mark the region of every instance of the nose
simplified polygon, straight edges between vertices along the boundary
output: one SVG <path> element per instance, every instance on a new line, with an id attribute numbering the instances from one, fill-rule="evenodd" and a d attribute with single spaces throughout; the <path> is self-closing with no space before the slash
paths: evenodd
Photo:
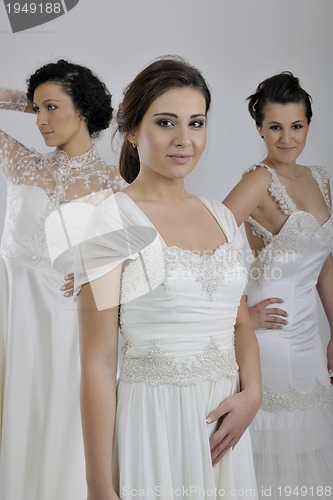
<path id="1" fill-rule="evenodd" d="M 281 132 L 281 136 L 280 138 L 281 142 L 286 143 L 290 142 L 291 136 L 291 131 L 287 129 L 283 129 Z"/>
<path id="2" fill-rule="evenodd" d="M 191 142 L 190 132 L 188 128 L 189 127 L 179 129 L 177 134 L 175 138 L 175 142 L 176 146 L 183 147 L 187 147 L 191 145 L 192 141 Z"/>
<path id="3" fill-rule="evenodd" d="M 47 124 L 47 115 L 44 111 L 40 110 L 39 112 L 38 110 L 37 116 L 36 123 L 38 127 L 40 127 Z"/>

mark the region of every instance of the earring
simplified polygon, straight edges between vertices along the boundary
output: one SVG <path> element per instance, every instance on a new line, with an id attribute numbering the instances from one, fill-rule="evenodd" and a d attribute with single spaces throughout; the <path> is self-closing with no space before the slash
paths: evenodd
<path id="1" fill-rule="evenodd" d="M 264 136 L 261 136 L 262 139 L 264 139 Z"/>
<path id="2" fill-rule="evenodd" d="M 135 143 L 131 143 L 134 150 L 136 148 L 136 144 Z"/>

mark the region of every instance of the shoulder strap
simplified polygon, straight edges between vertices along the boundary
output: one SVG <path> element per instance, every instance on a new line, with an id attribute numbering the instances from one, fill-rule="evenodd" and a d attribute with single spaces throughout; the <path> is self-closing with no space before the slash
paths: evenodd
<path id="1" fill-rule="evenodd" d="M 268 190 L 271 195 L 278 203 L 281 210 L 284 215 L 289 215 L 297 210 L 297 208 L 295 204 L 288 194 L 284 186 L 280 180 L 274 168 L 269 167 L 263 163 L 259 163 L 254 165 L 248 169 L 243 173 L 243 176 L 259 167 L 264 168 L 271 174 L 272 180 Z"/>
<path id="2" fill-rule="evenodd" d="M 331 207 L 328 190 L 328 185 L 330 174 L 328 169 L 324 167 L 318 166 L 309 166 L 312 175 L 316 181 L 319 188 L 323 196 L 329 211 L 331 213 L 332 208 Z"/>

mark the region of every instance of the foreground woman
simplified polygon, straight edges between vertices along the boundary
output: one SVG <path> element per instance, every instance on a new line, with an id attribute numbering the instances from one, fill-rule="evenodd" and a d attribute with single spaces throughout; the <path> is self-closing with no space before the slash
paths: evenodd
<path id="1" fill-rule="evenodd" d="M 78 296 L 80 324 L 82 374 L 82 412 L 89 500 L 107 500 L 131 498 L 140 495 L 148 499 L 162 498 L 167 499 L 190 496 L 197 499 L 243 498 L 245 489 L 253 499 L 257 497 L 249 433 L 244 425 L 224 447 L 217 446 L 212 455 L 210 439 L 219 431 L 220 423 L 208 417 L 220 403 L 233 398 L 245 402 L 243 410 L 250 422 L 260 403 L 260 375 L 258 349 L 245 301 L 242 295 L 246 280 L 241 251 L 242 239 L 233 216 L 221 203 L 185 192 L 184 180 L 197 164 L 205 147 L 207 114 L 210 106 L 210 93 L 200 72 L 179 58 L 161 58 L 142 70 L 127 88 L 118 113 L 119 129 L 124 138 L 120 159 L 120 171 L 130 186 L 102 203 L 95 211 L 85 232 L 89 240 L 81 245 L 86 275 L 77 275 L 77 285 L 84 284 Z M 116 391 L 119 314 L 120 331 L 124 338 L 123 357 Z"/>

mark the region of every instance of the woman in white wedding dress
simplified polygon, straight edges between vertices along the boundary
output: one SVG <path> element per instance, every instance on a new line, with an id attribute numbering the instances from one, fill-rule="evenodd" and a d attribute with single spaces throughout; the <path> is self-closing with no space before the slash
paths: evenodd
<path id="1" fill-rule="evenodd" d="M 78 295 L 81 347 L 82 383 L 81 402 L 89 500 L 129 499 L 139 496 L 149 499 L 193 498 L 198 499 L 257 498 L 251 443 L 247 428 L 260 403 L 260 373 L 257 344 L 243 294 L 246 278 L 242 255 L 242 240 L 232 213 L 219 202 L 190 194 L 184 190 L 184 179 L 197 164 L 205 147 L 207 114 L 210 106 L 210 92 L 200 72 L 179 57 L 159 58 L 142 70 L 126 89 L 118 113 L 119 132 L 125 137 L 120 156 L 120 173 L 131 186 L 109 198 L 96 208 L 86 228 L 87 241 L 80 246 L 85 273 L 76 275 L 76 284 L 83 287 Z M 241 408 L 243 420 L 234 434 L 221 437 L 222 419 L 216 423 L 209 415 L 221 404 L 236 402 Z M 118 318 L 124 342 L 120 374 L 117 384 Z M 210 450 L 215 435 L 219 435 L 219 444 Z M 227 409 L 223 418 L 228 422 Z"/>
<path id="2" fill-rule="evenodd" d="M 331 498 L 333 494 L 333 389 L 330 379 L 333 369 L 333 263 L 332 259 L 333 241 L 333 229 L 328 169 L 317 166 L 305 167 L 296 162 L 304 147 L 312 115 L 311 98 L 301 87 L 298 79 L 288 72 L 283 72 L 262 82 L 249 98 L 249 111 L 267 148 L 266 158 L 246 171 L 243 178 L 227 197 L 224 202 L 232 211 L 239 225 L 245 221 L 248 241 L 256 256 L 249 270 L 248 305 L 252 306 L 269 297 L 281 297 L 287 314 L 287 324 L 281 328 L 281 319 L 275 316 L 275 309 L 267 311 L 273 322 L 276 317 L 275 329 L 270 329 L 266 323 L 256 331 L 260 349 L 263 384 L 263 398 L 262 405 L 251 427 L 251 432 L 259 494 L 261 498 Z M 325 357 L 321 341 L 316 298 L 316 287 L 327 316 L 331 333 Z"/>
<path id="3" fill-rule="evenodd" d="M 0 447 L 0 497 L 4 500 L 78 500 L 84 498 L 86 490 L 79 404 L 79 384 L 80 380 L 76 305 L 71 297 L 65 299 L 59 289 L 63 284 L 63 276 L 52 269 L 46 245 L 44 223 L 47 215 L 60 205 L 95 192 L 94 199 L 98 199 L 98 193 L 109 194 L 123 185 L 117 170 L 109 166 L 99 157 L 91 137 L 108 127 L 112 116 L 111 96 L 104 84 L 87 68 L 62 60 L 42 66 L 28 80 L 28 93 L 0 89 L 0 109 L 36 113 L 38 126 L 47 146 L 56 147 L 49 154 L 42 154 L 22 144 L 0 130 L 0 167 L 8 185 L 6 218 L 0 253 L 0 405 L 2 425 Z"/>

